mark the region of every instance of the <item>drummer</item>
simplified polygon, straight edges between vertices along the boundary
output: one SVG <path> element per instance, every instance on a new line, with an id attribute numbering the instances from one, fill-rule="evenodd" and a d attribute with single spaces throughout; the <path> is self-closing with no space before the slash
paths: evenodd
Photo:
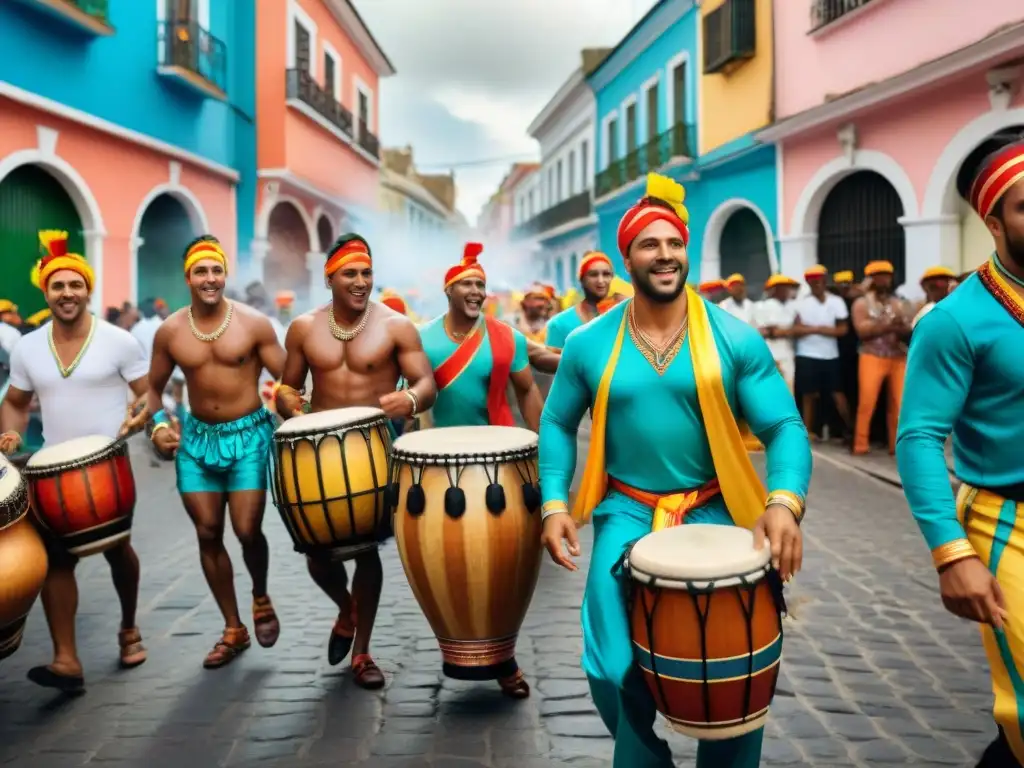
<path id="1" fill-rule="evenodd" d="M 569 333 L 589 322 L 601 313 L 598 307 L 602 301 L 608 298 L 614 273 L 612 262 L 607 255 L 599 251 L 590 251 L 585 253 L 580 263 L 578 276 L 584 297 L 580 303 L 557 314 L 548 323 L 546 344 L 551 348 L 561 350 Z"/>
<path id="2" fill-rule="evenodd" d="M 654 734 L 655 701 L 634 666 L 623 584 L 617 568 L 629 544 L 653 530 L 684 522 L 738 525 L 753 529 L 756 547 L 768 537 L 774 566 L 786 580 L 800 569 L 802 555 L 801 520 L 811 469 L 809 441 L 800 416 L 767 347 L 756 330 L 712 305 L 687 286 L 689 228 L 681 185 L 651 173 L 646 196 L 624 214 L 618 229 L 618 245 L 636 290 L 634 298 L 593 321 L 569 337 L 543 413 L 539 444 L 545 544 L 555 562 L 572 571 L 580 551 L 576 527 L 594 517 L 595 538 L 583 607 L 583 664 L 598 711 L 615 740 L 614 768 L 662 768 L 673 764 L 669 746 Z M 760 763 L 762 729 L 737 738 L 699 744 L 697 763 L 701 768 L 752 768 Z M 569 508 L 569 489 L 576 463 L 577 426 L 589 406 L 593 407 L 592 437 L 585 470 L 572 515 Z M 736 412 L 742 412 L 753 431 L 766 445 L 769 492 L 765 492 L 744 447 Z M 569 557 L 563 551 L 563 539 L 569 542 Z"/>
<path id="3" fill-rule="evenodd" d="M 129 389 L 141 399 L 147 388 L 147 359 L 143 347 L 131 334 L 93 315 L 88 308 L 95 281 L 93 269 L 82 256 L 68 252 L 68 233 L 45 230 L 38 235 L 46 254 L 38 266 L 39 284 L 52 315 L 52 322 L 22 337 L 11 358 L 10 384 L 0 410 L 0 451 L 7 454 L 17 453 L 28 422 L 33 394 L 37 395 L 42 415 L 44 441 L 47 447 L 92 434 L 114 438 L 146 419 L 144 412 L 132 421 L 124 421 Z M 75 569 L 78 559 L 46 536 L 50 567 L 41 596 L 54 647 L 52 664 L 29 669 L 28 678 L 39 685 L 70 693 L 84 690 L 83 667 L 76 648 L 75 625 L 78 597 Z M 104 552 L 121 606 L 121 624 L 118 634 L 120 665 L 126 669 L 140 665 L 148 658 L 136 622 L 140 565 L 130 540 Z"/>
<path id="4" fill-rule="evenodd" d="M 276 398 L 278 413 L 285 419 L 302 412 L 299 395 L 308 374 L 312 374 L 311 410 L 315 412 L 355 406 L 380 407 L 392 421 L 410 419 L 433 405 L 436 393 L 430 367 L 414 325 L 407 317 L 381 303 L 370 301 L 373 279 L 371 251 L 367 241 L 355 233 L 341 236 L 328 252 L 323 276 L 332 294 L 332 302 L 293 319 L 285 342 L 287 357 Z M 368 652 L 383 582 L 383 571 L 377 547 L 355 555 L 356 565 L 350 597 L 344 564 L 326 555 L 308 556 L 308 571 L 317 585 L 336 603 L 340 611 L 328 643 L 328 662 L 336 666 L 352 651 L 353 682 L 369 690 L 384 686 L 383 674 Z M 400 377 L 405 379 L 408 387 L 397 391 Z"/>
<path id="5" fill-rule="evenodd" d="M 191 304 L 167 317 L 154 338 L 148 393 L 150 408 L 156 413 L 152 439 L 160 453 L 176 455 L 177 486 L 186 510 L 196 528 L 203 571 L 225 622 L 225 630 L 203 662 L 206 669 L 222 668 L 252 644 L 237 605 L 231 561 L 223 543 L 226 511 L 241 545 L 244 560 L 253 582 L 252 617 L 257 642 L 264 647 L 274 646 L 280 633 L 280 624 L 267 590 L 269 550 L 262 528 L 266 492 L 269 449 L 274 429 L 273 415 L 263 406 L 257 380 L 264 367 L 276 378 L 284 366 L 284 352 L 267 317 L 258 310 L 224 298 L 228 259 L 217 238 L 206 234 L 189 243 L 184 250 L 184 278 L 191 290 Z M 176 366 L 185 376 L 190 408 L 179 429 L 161 410 L 163 391 Z"/>

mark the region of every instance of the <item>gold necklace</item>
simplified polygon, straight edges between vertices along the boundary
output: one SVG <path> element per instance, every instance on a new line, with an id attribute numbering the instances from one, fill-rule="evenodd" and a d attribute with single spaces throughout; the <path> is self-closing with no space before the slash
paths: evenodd
<path id="1" fill-rule="evenodd" d="M 443 320 L 443 325 L 446 333 L 453 342 L 460 343 L 465 339 L 469 332 L 456 332 L 450 328 L 448 315 L 446 314 Z"/>
<path id="2" fill-rule="evenodd" d="M 191 331 L 194 336 L 199 340 L 205 342 L 211 342 L 215 341 L 223 335 L 231 321 L 233 310 L 233 302 L 226 300 L 227 306 L 227 311 L 224 320 L 216 330 L 209 334 L 201 332 L 195 323 L 191 305 L 188 310 L 188 318 Z"/>
<path id="3" fill-rule="evenodd" d="M 642 330 L 636 322 L 631 302 L 628 315 L 628 326 L 631 338 L 637 348 L 648 362 L 654 367 L 659 376 L 663 375 L 680 351 L 684 342 L 688 325 L 688 315 L 677 330 L 665 345 L 656 345 Z"/>
<path id="4" fill-rule="evenodd" d="M 53 331 L 54 323 L 51 322 L 48 329 L 48 342 L 50 350 L 57 364 L 60 373 L 65 380 L 70 376 L 80 363 L 94 336 L 97 323 L 94 316 L 90 315 L 90 328 L 86 338 L 80 350 L 69 366 L 65 367 L 61 360 L 55 343 Z"/>
<path id="5" fill-rule="evenodd" d="M 336 321 L 333 310 L 333 305 L 329 306 L 328 321 L 329 328 L 332 334 L 337 340 L 345 342 L 351 341 L 363 331 L 366 325 L 372 309 L 373 303 L 368 303 L 366 308 L 363 313 L 361 318 L 355 327 L 350 330 L 343 329 Z"/>

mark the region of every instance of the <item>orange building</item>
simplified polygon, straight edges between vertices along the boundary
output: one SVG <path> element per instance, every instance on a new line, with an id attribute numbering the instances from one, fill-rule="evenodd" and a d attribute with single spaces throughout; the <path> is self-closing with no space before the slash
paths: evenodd
<path id="1" fill-rule="evenodd" d="M 380 152 L 378 137 L 378 81 L 396 71 L 349 0 L 260 0 L 257 9 L 257 134 L 258 192 L 253 253 L 254 277 L 263 280 L 270 291 L 294 290 L 298 307 L 303 307 L 324 290 L 321 275 L 324 251 L 341 231 L 366 229 L 378 204 Z"/>

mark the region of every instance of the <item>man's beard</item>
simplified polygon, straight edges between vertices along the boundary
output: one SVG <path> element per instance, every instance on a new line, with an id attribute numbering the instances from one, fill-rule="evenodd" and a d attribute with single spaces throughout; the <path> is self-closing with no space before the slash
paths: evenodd
<path id="1" fill-rule="evenodd" d="M 1014 266 L 1020 271 L 1024 271 L 1024 233 L 1019 234 L 1015 233 L 1011 234 L 1007 229 L 1005 240 L 1006 244 L 1007 256 L 1014 262 Z"/>
<path id="2" fill-rule="evenodd" d="M 660 290 L 655 287 L 651 278 L 651 272 L 658 264 L 653 264 L 648 271 L 636 271 L 632 273 L 633 281 L 637 290 L 647 298 L 657 303 L 669 304 L 675 301 L 685 289 L 686 280 L 688 273 L 688 267 L 684 264 L 676 262 L 680 268 L 679 281 L 675 289 L 669 292 Z"/>

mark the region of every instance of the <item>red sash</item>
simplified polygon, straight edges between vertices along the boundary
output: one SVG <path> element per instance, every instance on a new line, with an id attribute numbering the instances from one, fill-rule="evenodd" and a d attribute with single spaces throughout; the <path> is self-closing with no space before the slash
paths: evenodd
<path id="1" fill-rule="evenodd" d="M 487 402 L 489 424 L 499 426 L 515 426 L 506 393 L 515 347 L 515 338 L 511 327 L 491 317 L 484 317 L 492 355 L 492 369 L 489 382 Z M 482 346 L 484 334 L 482 325 L 477 325 L 471 333 L 460 343 L 449 357 L 434 370 L 434 379 L 439 391 L 445 389 L 466 369 Z"/>

